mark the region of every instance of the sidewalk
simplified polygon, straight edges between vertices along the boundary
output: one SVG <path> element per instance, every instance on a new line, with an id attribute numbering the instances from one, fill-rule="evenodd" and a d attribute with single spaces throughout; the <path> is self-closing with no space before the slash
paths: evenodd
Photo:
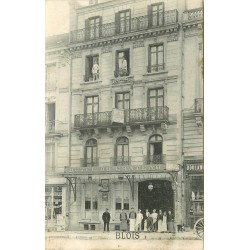
<path id="1" fill-rule="evenodd" d="M 64 232 L 45 232 L 45 239 L 58 238 L 80 239 L 85 240 L 112 240 L 117 239 L 118 236 L 121 240 L 123 236 L 125 240 L 127 235 L 133 239 L 133 232 L 123 232 L 122 236 L 122 232 L 114 231 L 107 232 L 95 231 L 66 231 Z M 187 232 L 179 232 L 174 234 L 170 233 L 155 233 L 139 232 L 139 239 L 142 240 L 174 240 L 200 240 L 196 234 L 192 229 L 191 231 Z"/>

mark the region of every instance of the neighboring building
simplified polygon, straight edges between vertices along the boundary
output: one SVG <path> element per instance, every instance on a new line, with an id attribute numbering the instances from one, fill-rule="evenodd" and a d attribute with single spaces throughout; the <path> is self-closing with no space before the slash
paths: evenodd
<path id="1" fill-rule="evenodd" d="M 69 90 L 70 74 L 70 69 L 67 50 L 69 41 L 69 34 L 63 34 L 46 38 L 46 66 L 45 103 L 45 123 L 45 153 L 46 151 L 45 159 L 46 163 L 45 170 L 46 187 L 45 188 L 45 210 L 46 230 L 64 230 L 65 226 L 66 208 L 66 202 L 67 182 L 63 175 L 64 170 L 64 166 L 69 164 L 69 125 L 70 103 L 70 94 Z"/>
<path id="2" fill-rule="evenodd" d="M 149 0 L 116 0 L 104 1 L 98 0 L 82 6 L 71 1 L 69 50 L 71 57 L 70 63 L 61 68 L 60 55 L 64 48 L 59 46 L 49 50 L 47 70 L 49 79 L 59 78 L 56 89 L 46 92 L 48 110 L 53 109 L 52 114 L 48 111 L 47 120 L 55 126 L 55 131 L 45 140 L 49 147 L 47 161 L 52 170 L 46 174 L 56 174 L 56 179 L 62 174 L 66 177 L 60 186 L 56 181 L 51 185 L 55 188 L 62 187 L 62 193 L 66 195 L 65 181 L 67 180 L 67 202 L 62 196 L 62 214 L 68 216 L 67 230 L 102 230 L 102 214 L 107 207 L 111 213 L 111 230 L 119 230 L 119 217 L 122 207 L 128 212 L 131 208 L 172 210 L 177 224 L 183 223 L 191 226 L 197 216 L 202 216 L 203 206 L 203 177 L 196 170 L 191 173 L 192 164 L 203 163 L 203 105 L 200 110 L 194 103 L 197 98 L 203 98 L 202 63 L 203 12 L 200 1 L 184 0 L 167 0 L 163 1 Z M 69 135 L 57 131 L 62 124 L 64 131 L 70 131 Z M 53 74 L 53 67 L 56 68 L 56 78 Z M 193 192 L 195 196 L 191 203 L 190 201 Z M 53 124 L 53 120 L 63 122 Z M 49 160 L 52 156 L 58 161 Z M 66 166 L 63 173 L 62 166 Z M 55 85 L 52 80 L 51 87 Z"/>

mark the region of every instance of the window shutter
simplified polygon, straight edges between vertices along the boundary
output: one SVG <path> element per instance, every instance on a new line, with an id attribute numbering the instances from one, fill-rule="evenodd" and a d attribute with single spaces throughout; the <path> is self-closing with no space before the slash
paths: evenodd
<path id="1" fill-rule="evenodd" d="M 85 22 L 85 39 L 86 41 L 89 40 L 90 36 L 90 23 L 89 19 L 86 19 Z"/>
<path id="2" fill-rule="evenodd" d="M 120 13 L 118 12 L 119 13 L 115 13 L 115 33 L 118 34 L 120 33 Z"/>
<path id="3" fill-rule="evenodd" d="M 103 36 L 102 35 L 102 18 L 100 15 L 99 20 L 99 37 Z"/>
<path id="4" fill-rule="evenodd" d="M 148 26 L 149 28 L 152 27 L 152 6 L 150 5 L 148 5 Z"/>

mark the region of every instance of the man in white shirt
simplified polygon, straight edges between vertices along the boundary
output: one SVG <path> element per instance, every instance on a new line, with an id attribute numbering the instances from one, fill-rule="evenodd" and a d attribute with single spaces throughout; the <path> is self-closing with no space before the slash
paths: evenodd
<path id="1" fill-rule="evenodd" d="M 128 75 L 127 74 L 127 61 L 124 56 L 123 56 L 120 68 L 121 73 L 120 71 L 121 75 L 122 76 Z"/>
<path id="2" fill-rule="evenodd" d="M 95 80 L 93 81 L 98 80 L 99 68 L 99 64 L 98 66 L 97 61 L 94 61 L 94 63 L 92 68 L 93 80 Z"/>

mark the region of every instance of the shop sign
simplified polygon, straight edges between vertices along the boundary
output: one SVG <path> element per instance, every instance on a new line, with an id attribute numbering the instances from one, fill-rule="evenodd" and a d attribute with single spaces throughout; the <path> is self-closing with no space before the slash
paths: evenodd
<path id="1" fill-rule="evenodd" d="M 66 183 L 66 179 L 64 178 L 46 178 L 45 180 L 45 184 L 52 185 L 65 185 Z"/>
<path id="2" fill-rule="evenodd" d="M 112 123 L 117 123 L 124 124 L 124 110 L 114 109 L 112 111 Z"/>
<path id="3" fill-rule="evenodd" d="M 186 171 L 189 172 L 203 172 L 204 170 L 204 164 L 202 163 L 197 163 L 193 164 L 186 164 Z"/>
<path id="4" fill-rule="evenodd" d="M 138 172 L 142 173 L 145 172 L 145 173 L 152 172 L 160 172 L 168 170 L 168 169 L 166 169 L 166 164 L 157 164 L 153 165 L 148 165 L 128 166 L 117 166 L 97 167 L 65 167 L 64 173 L 71 174 L 92 174 L 96 173 L 119 172 L 131 173 Z M 169 169 L 169 170 L 173 170 L 174 169 Z"/>

